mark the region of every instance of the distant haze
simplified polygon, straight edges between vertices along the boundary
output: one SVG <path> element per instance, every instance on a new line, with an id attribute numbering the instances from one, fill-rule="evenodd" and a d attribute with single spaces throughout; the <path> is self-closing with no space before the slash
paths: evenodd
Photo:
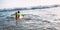
<path id="1" fill-rule="evenodd" d="M 21 7 L 28 7 L 41 5 L 49 5 L 60 4 L 60 0 L 0 0 L 0 9 L 6 8 L 10 8 Z"/>

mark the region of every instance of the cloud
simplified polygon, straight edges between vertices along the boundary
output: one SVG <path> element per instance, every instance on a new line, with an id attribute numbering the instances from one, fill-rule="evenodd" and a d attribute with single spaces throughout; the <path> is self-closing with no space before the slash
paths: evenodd
<path id="1" fill-rule="evenodd" d="M 0 8 L 8 8 L 21 7 L 28 7 L 32 6 L 45 5 L 51 5 L 56 4 L 60 4 L 60 1 L 58 0 L 0 0 Z"/>

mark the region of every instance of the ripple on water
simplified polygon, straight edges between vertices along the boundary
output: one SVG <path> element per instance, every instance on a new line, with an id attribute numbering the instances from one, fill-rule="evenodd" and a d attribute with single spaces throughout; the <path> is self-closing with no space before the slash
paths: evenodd
<path id="1" fill-rule="evenodd" d="M 14 29 L 14 30 L 57 30 L 51 25 L 51 22 L 48 21 L 45 21 L 46 20 L 40 19 L 38 18 L 39 16 L 36 15 L 28 15 L 28 16 L 26 15 L 24 16 L 24 18 L 18 21 L 18 25 L 16 26 L 16 24 L 15 21 L 13 17 L 7 17 L 4 19 L 4 24 L 6 24 L 4 28 L 5 30 L 13 30 Z M 8 22 L 7 20 L 9 20 Z M 48 26 L 50 26 L 50 28 Z M 27 19 L 30 18 L 30 19 Z M 14 24 L 14 25 L 11 25 Z M 31 16 L 29 17 L 29 16 Z M 8 19 L 6 20 L 6 19 Z M 3 21 L 2 21 L 3 22 Z M 53 27 L 53 28 L 52 27 Z M 3 28 L 2 29 L 3 29 Z"/>

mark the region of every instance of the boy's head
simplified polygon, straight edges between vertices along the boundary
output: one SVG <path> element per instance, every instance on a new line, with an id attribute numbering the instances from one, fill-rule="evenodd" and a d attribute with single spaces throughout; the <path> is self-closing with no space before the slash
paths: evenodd
<path id="1" fill-rule="evenodd" d="M 20 11 L 17 12 L 20 13 Z"/>

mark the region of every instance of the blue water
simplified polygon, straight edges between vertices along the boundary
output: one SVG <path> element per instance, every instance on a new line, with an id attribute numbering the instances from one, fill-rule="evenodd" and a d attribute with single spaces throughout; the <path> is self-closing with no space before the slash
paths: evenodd
<path id="1" fill-rule="evenodd" d="M 11 17 L 11 14 L 16 11 L 3 11 L 5 12 L 0 12 L 0 30 L 57 30 L 54 26 L 53 28 L 53 23 L 50 22 L 46 20 L 41 19 L 41 17 L 37 15 L 29 14 L 25 14 L 24 18 L 18 21 L 18 25 L 16 25 L 16 21 L 15 18 Z"/>

